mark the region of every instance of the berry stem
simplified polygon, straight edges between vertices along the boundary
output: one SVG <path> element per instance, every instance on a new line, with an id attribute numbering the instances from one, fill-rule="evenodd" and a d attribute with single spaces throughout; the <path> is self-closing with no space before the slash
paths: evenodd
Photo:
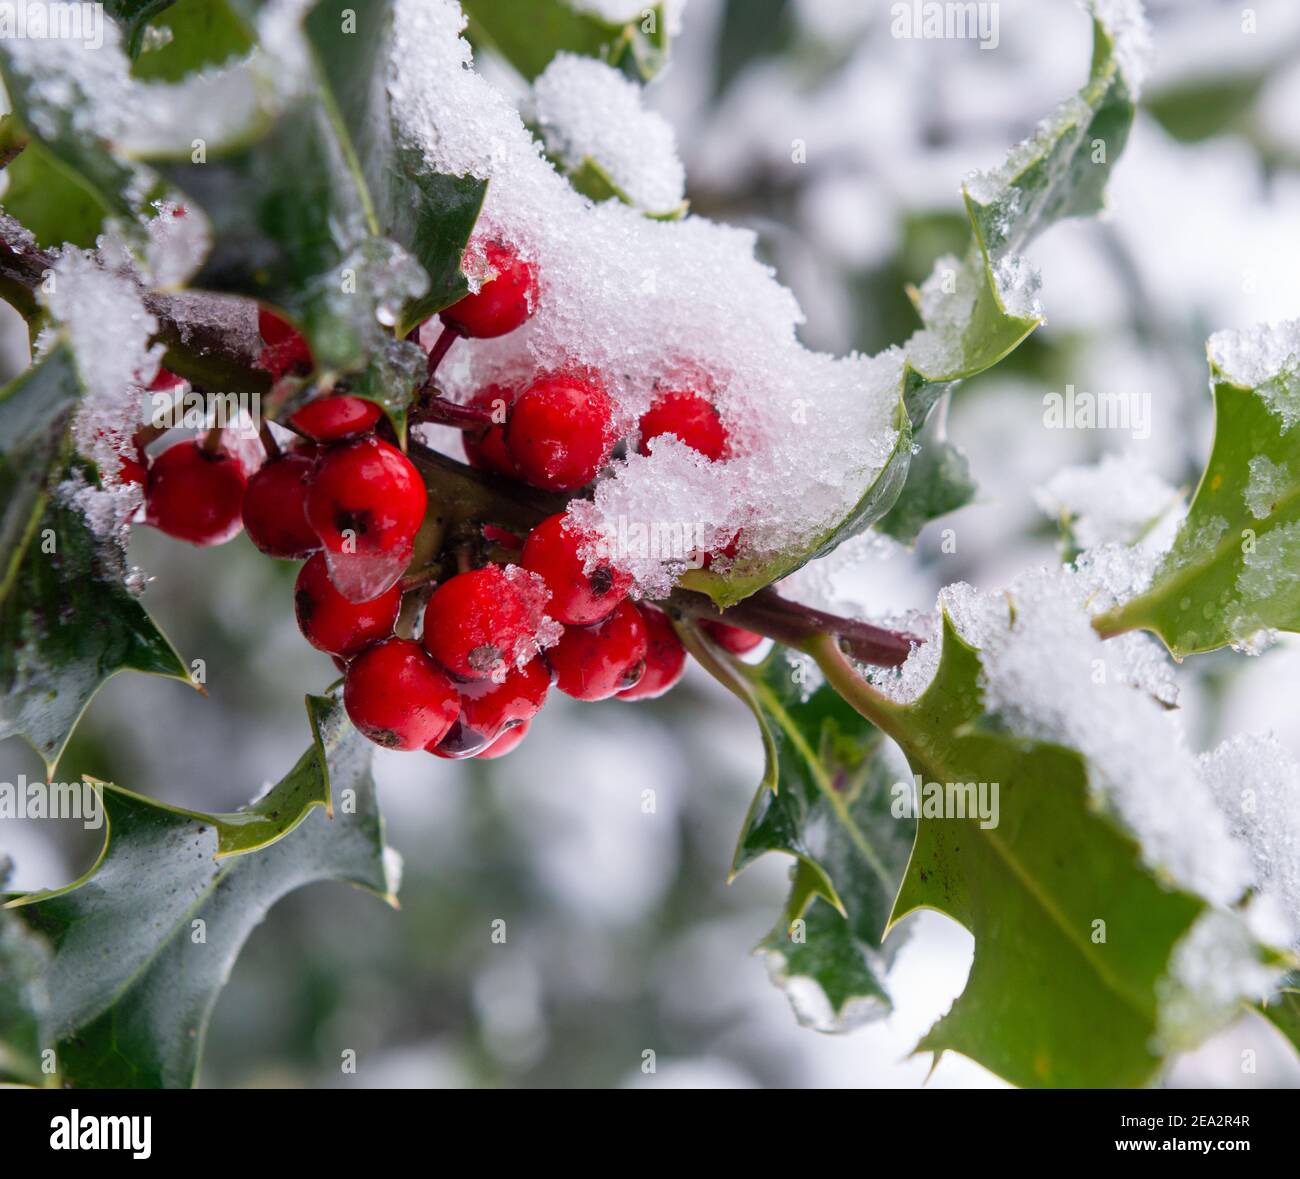
<path id="1" fill-rule="evenodd" d="M 400 581 L 400 586 L 403 593 L 437 580 L 441 573 L 441 563 L 436 563 L 420 569 L 404 574 Z"/>
<path id="2" fill-rule="evenodd" d="M 140 426 L 133 436 L 134 443 L 143 450 L 159 438 L 168 432 L 169 427 L 153 425 Z"/>
<path id="3" fill-rule="evenodd" d="M 893 631 L 865 621 L 840 617 L 783 598 L 771 589 L 763 589 L 724 611 L 719 610 L 705 595 L 675 590 L 669 605 L 692 617 L 716 619 L 752 631 L 791 647 L 811 653 L 810 644 L 826 635 L 835 636 L 842 650 L 861 662 L 887 667 L 900 666 L 921 639 L 907 633 Z"/>
<path id="4" fill-rule="evenodd" d="M 437 392 L 436 387 L 431 383 L 424 386 L 410 415 L 410 422 L 432 422 L 463 430 L 476 430 L 493 424 L 492 411 L 485 407 L 465 405 L 450 401 Z"/>
<path id="5" fill-rule="evenodd" d="M 440 334 L 428 355 L 427 362 L 427 377 L 431 380 L 444 357 L 460 334 L 456 329 L 450 326 L 444 326 Z"/>
<path id="6" fill-rule="evenodd" d="M 827 633 L 810 641 L 805 649 L 813 658 L 825 676 L 829 685 L 856 711 L 902 745 L 906 752 L 910 747 L 906 725 L 900 723 L 901 706 L 872 687 L 849 661 L 836 638 Z"/>
<path id="7" fill-rule="evenodd" d="M 203 448 L 206 453 L 213 455 L 220 453 L 222 445 L 224 426 L 215 426 L 207 431 L 203 444 Z"/>
<path id="8" fill-rule="evenodd" d="M 260 426 L 259 437 L 265 451 L 268 462 L 278 458 L 280 454 L 280 447 L 271 431 L 267 422 L 263 421 Z"/>

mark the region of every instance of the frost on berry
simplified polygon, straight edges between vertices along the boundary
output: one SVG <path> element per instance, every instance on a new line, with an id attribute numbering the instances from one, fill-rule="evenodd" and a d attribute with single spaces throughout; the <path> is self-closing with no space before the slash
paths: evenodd
<path id="1" fill-rule="evenodd" d="M 719 466 L 672 436 L 662 436 L 649 443 L 650 455 L 629 454 L 617 475 L 598 480 L 593 500 L 573 500 L 568 511 L 574 525 L 594 537 L 585 555 L 588 560 L 605 553 L 617 567 L 631 575 L 641 596 L 664 597 L 682 574 L 701 565 L 701 554 L 721 551 L 744 524 L 746 536 L 764 524 L 780 528 L 780 520 L 757 516 L 757 507 L 736 502 L 737 492 L 719 478 Z"/>
<path id="2" fill-rule="evenodd" d="M 530 620 L 529 634 L 522 636 L 508 656 L 509 662 L 517 667 L 523 667 L 538 654 L 558 643 L 563 633 L 563 627 L 545 614 L 550 592 L 542 578 L 518 565 L 504 566 L 504 579 L 524 605 Z"/>
<path id="3" fill-rule="evenodd" d="M 462 681 L 503 681 L 512 669 L 524 667 L 543 647 L 554 642 L 553 624 L 549 624 L 544 612 L 549 593 L 541 579 L 518 566 L 488 565 L 455 575 L 440 584 L 431 595 L 424 612 L 422 640 L 426 649 L 445 670 Z"/>
<path id="4" fill-rule="evenodd" d="M 462 261 L 462 268 L 470 288 L 470 293 L 443 310 L 440 317 L 444 324 L 462 335 L 475 338 L 494 338 L 513 332 L 535 312 L 538 300 L 536 268 L 533 262 L 520 256 L 516 248 L 508 242 L 475 238 L 467 245 Z"/>

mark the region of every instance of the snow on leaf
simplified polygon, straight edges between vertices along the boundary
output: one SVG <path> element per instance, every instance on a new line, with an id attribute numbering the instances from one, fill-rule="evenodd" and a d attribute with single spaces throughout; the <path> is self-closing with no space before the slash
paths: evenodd
<path id="1" fill-rule="evenodd" d="M 614 196 L 650 214 L 665 216 L 684 213 L 685 172 L 677 153 L 675 132 L 659 113 L 643 109 L 640 87 L 603 62 L 563 52 L 557 55 L 533 85 L 531 113 L 552 157 L 559 162 L 579 190 L 596 199 Z"/>
<path id="2" fill-rule="evenodd" d="M 1300 630 L 1300 581 L 1295 574 L 1300 552 L 1300 320 L 1241 332 L 1220 332 L 1209 343 L 1216 420 L 1214 444 L 1188 514 L 1147 589 L 1096 620 L 1103 633 L 1139 629 L 1155 632 L 1177 658 L 1233 644 L 1249 646 L 1260 632 Z"/>
<path id="3" fill-rule="evenodd" d="M 1130 1086 L 1146 1084 L 1160 1071 L 1167 1051 L 1200 1039 L 1221 1026 L 1226 992 L 1266 984 L 1275 970 L 1237 912 L 1210 908 L 1209 901 L 1150 868 L 1137 841 L 1093 798 L 1091 761 L 1073 748 L 986 723 L 988 657 L 967 644 L 945 612 L 939 667 L 930 686 L 914 702 L 882 706 L 880 723 L 900 743 L 915 773 L 947 793 L 982 783 L 996 790 L 997 810 L 991 825 L 969 809 L 922 811 L 914 850 L 890 922 L 896 923 L 918 908 L 935 908 L 968 927 L 976 939 L 975 957 L 965 991 L 918 1045 L 919 1051 L 959 1051 L 1018 1085 L 1031 1087 Z M 1249 964 L 1242 979 L 1208 989 L 1201 962 Z"/>

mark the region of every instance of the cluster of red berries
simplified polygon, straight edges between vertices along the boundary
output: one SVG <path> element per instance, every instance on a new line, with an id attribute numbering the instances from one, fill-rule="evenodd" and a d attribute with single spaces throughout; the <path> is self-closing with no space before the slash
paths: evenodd
<path id="1" fill-rule="evenodd" d="M 655 698 L 670 689 L 684 673 L 686 653 L 669 617 L 655 607 L 630 601 L 631 578 L 599 551 L 598 539 L 573 527 L 563 512 L 542 520 L 524 539 L 485 526 L 485 538 L 519 554 L 514 563 L 466 568 L 436 585 L 401 578 L 427 517 L 427 492 L 417 469 L 400 449 L 375 435 L 383 414 L 370 400 L 331 394 L 308 402 L 287 420 L 299 438 L 250 474 L 241 455 L 218 434 L 176 442 L 152 459 L 124 460 L 120 477 L 144 484 L 146 522 L 199 546 L 223 543 L 244 528 L 258 549 L 276 558 L 306 559 L 296 580 L 295 611 L 303 636 L 344 668 L 344 703 L 355 726 L 378 745 L 454 758 L 502 756 L 521 741 L 551 686 L 580 700 Z M 478 393 L 477 404 L 499 402 L 507 414 L 464 436 L 470 464 L 553 490 L 574 490 L 589 483 L 613 451 L 614 403 L 593 376 L 551 373 L 515 394 L 495 385 Z M 496 277 L 442 313 L 445 328 L 459 335 L 494 337 L 521 325 L 536 304 L 536 274 L 508 247 L 490 242 L 485 251 Z M 712 404 L 689 389 L 661 394 L 640 422 L 641 445 L 670 433 L 714 460 L 724 455 L 728 436 Z M 263 311 L 259 325 L 264 345 L 259 363 L 277 378 L 312 368 L 305 340 L 281 319 Z M 714 641 L 737 655 L 753 648 L 761 637 L 721 623 L 704 623 Z M 380 561 L 391 574 L 364 587 L 338 574 L 353 559 Z M 413 621 L 426 594 L 418 640 L 397 635 L 399 616 Z M 542 634 L 548 617 L 560 637 Z M 164 372 L 154 388 L 176 380 Z"/>

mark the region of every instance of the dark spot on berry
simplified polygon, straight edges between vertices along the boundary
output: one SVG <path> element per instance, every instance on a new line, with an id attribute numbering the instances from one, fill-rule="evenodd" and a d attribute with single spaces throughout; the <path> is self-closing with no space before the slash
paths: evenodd
<path id="1" fill-rule="evenodd" d="M 369 516 L 369 512 L 356 512 L 345 509 L 339 509 L 335 514 L 335 528 L 340 533 L 350 531 L 359 537 L 366 534 Z"/>
<path id="2" fill-rule="evenodd" d="M 634 686 L 641 680 L 646 668 L 646 660 L 642 659 L 628 669 L 623 678 L 622 687 L 627 688 Z"/>
<path id="3" fill-rule="evenodd" d="M 613 570 L 607 565 L 601 564 L 596 567 L 589 576 L 588 579 L 592 594 L 597 597 L 602 597 L 612 591 L 614 579 Z"/>
<path id="4" fill-rule="evenodd" d="M 401 744 L 401 739 L 395 731 L 390 729 L 373 729 L 368 731 L 366 735 L 375 743 L 387 748 L 394 749 L 399 748 Z"/>
<path id="5" fill-rule="evenodd" d="M 311 594 L 305 590 L 299 590 L 295 595 L 295 606 L 297 615 L 304 623 L 310 620 L 315 610 L 315 601 Z"/>

